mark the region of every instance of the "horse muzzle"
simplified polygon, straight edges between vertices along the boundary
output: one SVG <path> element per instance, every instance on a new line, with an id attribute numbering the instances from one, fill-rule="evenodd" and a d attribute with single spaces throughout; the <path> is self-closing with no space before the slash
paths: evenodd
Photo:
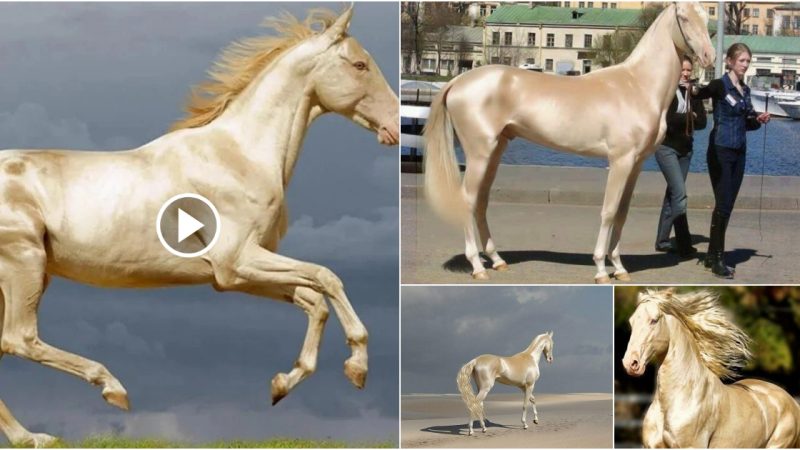
<path id="1" fill-rule="evenodd" d="M 377 131 L 377 138 L 379 143 L 384 145 L 391 146 L 397 145 L 399 142 L 399 131 L 398 127 L 396 123 L 392 124 L 386 125 L 380 127 Z"/>
<path id="2" fill-rule="evenodd" d="M 643 375 L 645 371 L 646 367 L 646 363 L 641 358 L 635 357 L 630 357 L 626 356 L 622 361 L 623 366 L 629 376 L 635 377 L 639 377 Z"/>

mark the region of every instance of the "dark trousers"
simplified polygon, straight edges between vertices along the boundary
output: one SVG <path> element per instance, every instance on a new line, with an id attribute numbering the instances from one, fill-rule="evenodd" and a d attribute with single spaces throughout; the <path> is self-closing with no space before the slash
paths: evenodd
<path id="1" fill-rule="evenodd" d="M 715 212 L 727 221 L 731 214 L 742 183 L 745 170 L 746 156 L 746 148 L 736 149 L 714 145 L 709 148 L 707 156 L 708 169 L 715 197 Z"/>
<path id="2" fill-rule="evenodd" d="M 693 151 L 683 154 L 668 146 L 660 145 L 655 154 L 656 160 L 665 178 L 667 185 L 657 230 L 655 247 L 666 248 L 670 246 L 670 235 L 675 218 L 687 212 L 687 193 L 685 184 Z"/>

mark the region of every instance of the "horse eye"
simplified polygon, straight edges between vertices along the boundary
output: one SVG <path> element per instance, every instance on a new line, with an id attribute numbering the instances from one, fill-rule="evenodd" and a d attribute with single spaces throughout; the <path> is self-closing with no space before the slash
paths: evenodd
<path id="1" fill-rule="evenodd" d="M 354 67 L 359 70 L 366 70 L 367 66 L 365 62 L 359 61 L 355 63 L 354 62 Z"/>
<path id="2" fill-rule="evenodd" d="M 656 319 L 651 319 L 650 321 L 650 325 L 654 325 L 658 322 L 658 318 L 654 318 Z"/>

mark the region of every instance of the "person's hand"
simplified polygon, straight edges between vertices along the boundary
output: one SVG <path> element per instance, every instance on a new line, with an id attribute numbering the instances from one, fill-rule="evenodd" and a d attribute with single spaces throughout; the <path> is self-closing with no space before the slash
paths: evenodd
<path id="1" fill-rule="evenodd" d="M 769 122 L 771 117 L 770 113 L 766 112 L 763 113 L 757 116 L 757 121 L 763 124 L 765 124 Z"/>
<path id="2" fill-rule="evenodd" d="M 693 111 L 692 113 L 693 119 L 696 119 L 698 117 L 696 112 Z"/>

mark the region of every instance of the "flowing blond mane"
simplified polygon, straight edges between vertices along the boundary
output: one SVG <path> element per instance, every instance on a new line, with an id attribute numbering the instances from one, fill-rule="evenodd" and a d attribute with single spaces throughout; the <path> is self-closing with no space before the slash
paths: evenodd
<path id="1" fill-rule="evenodd" d="M 719 304 L 718 294 L 703 290 L 685 294 L 674 294 L 670 291 L 661 291 L 647 290 L 637 303 L 654 302 L 663 313 L 671 315 L 680 321 L 693 337 L 699 351 L 699 356 L 706 367 L 721 378 L 735 378 L 737 371 L 746 365 L 752 355 L 749 349 L 750 338 L 732 322 L 727 313 Z"/>
<path id="2" fill-rule="evenodd" d="M 301 42 L 328 29 L 339 16 L 328 9 L 312 9 L 302 22 L 286 11 L 278 17 L 265 19 L 261 26 L 274 30 L 278 34 L 243 39 L 233 43 L 224 50 L 208 72 L 210 79 L 192 87 L 188 101 L 184 109 L 186 116 L 173 124 L 170 130 L 199 127 L 209 123 L 221 115 L 230 103 L 240 95 L 258 74 L 287 50 Z"/>

